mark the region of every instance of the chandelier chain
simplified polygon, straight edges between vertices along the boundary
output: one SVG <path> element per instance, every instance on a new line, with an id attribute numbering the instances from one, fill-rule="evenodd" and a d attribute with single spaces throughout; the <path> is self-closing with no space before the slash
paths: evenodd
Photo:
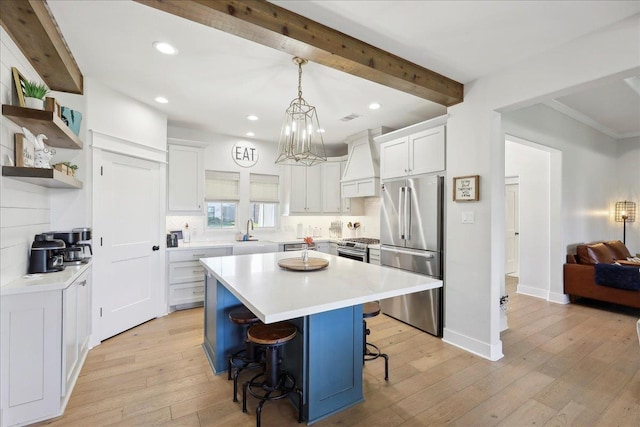
<path id="1" fill-rule="evenodd" d="M 299 70 L 298 71 L 298 98 L 301 99 L 302 97 L 302 87 L 301 83 L 302 77 L 302 62 L 298 63 Z"/>

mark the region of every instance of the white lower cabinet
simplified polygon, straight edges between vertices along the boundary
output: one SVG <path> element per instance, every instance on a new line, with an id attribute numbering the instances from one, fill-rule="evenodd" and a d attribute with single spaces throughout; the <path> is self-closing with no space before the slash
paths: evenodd
<path id="1" fill-rule="evenodd" d="M 380 258 L 380 249 L 374 248 L 369 248 L 369 263 L 376 265 L 381 265 Z"/>
<path id="2" fill-rule="evenodd" d="M 66 289 L 63 292 L 63 310 L 64 316 L 63 343 L 64 347 L 62 364 L 65 374 L 64 380 L 62 383 L 61 395 L 66 396 L 72 389 L 75 381 L 79 374 L 87 352 L 90 332 L 90 328 L 89 305 L 90 307 L 89 279 L 88 272 L 85 272 Z"/>
<path id="3" fill-rule="evenodd" d="M 168 303 L 171 309 L 178 309 L 185 305 L 192 306 L 203 302 L 204 298 L 204 269 L 198 259 L 203 258 L 232 255 L 232 247 L 219 247 L 217 248 L 199 248 L 175 250 L 168 251 Z"/>
<path id="4" fill-rule="evenodd" d="M 1 426 L 22 425 L 62 415 L 87 354 L 90 330 L 90 267 L 65 289 L 2 296 L 1 301 L 0 405 L 2 417 L 0 421 Z"/>
<path id="5" fill-rule="evenodd" d="M 337 248 L 337 243 L 335 243 L 331 242 L 330 244 L 329 242 L 329 254 L 337 256 L 338 255 Z"/>
<path id="6" fill-rule="evenodd" d="M 316 245 L 316 251 L 326 253 L 330 253 L 330 246 L 329 242 L 317 242 Z"/>

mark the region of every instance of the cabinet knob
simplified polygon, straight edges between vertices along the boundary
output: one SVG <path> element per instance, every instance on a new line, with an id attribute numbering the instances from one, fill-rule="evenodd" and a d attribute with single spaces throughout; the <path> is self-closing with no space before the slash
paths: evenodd
<path id="1" fill-rule="evenodd" d="M 153 245 L 155 246 L 152 246 L 152 250 L 155 251 L 157 251 L 161 248 L 157 245 Z"/>

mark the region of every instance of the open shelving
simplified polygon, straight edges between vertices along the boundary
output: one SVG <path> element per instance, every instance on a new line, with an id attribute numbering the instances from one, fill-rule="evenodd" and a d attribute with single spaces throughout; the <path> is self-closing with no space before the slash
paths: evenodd
<path id="1" fill-rule="evenodd" d="M 34 109 L 4 104 L 2 107 L 2 114 L 18 125 L 29 129 L 34 135 L 43 134 L 47 136 L 46 144 L 51 147 L 74 149 L 82 149 L 83 143 L 81 139 L 76 135 L 70 129 L 54 111 Z"/>
<path id="2" fill-rule="evenodd" d="M 2 176 L 50 188 L 59 188 L 82 189 L 83 183 L 74 177 L 65 174 L 55 169 L 42 168 L 24 167 L 2 166 Z"/>

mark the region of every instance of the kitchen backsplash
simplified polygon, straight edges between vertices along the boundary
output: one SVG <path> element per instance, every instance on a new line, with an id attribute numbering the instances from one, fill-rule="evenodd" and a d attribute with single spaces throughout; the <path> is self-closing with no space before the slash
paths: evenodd
<path id="1" fill-rule="evenodd" d="M 305 235 L 309 235 L 315 227 L 316 232 L 320 232 L 321 237 L 330 237 L 331 222 L 342 221 L 342 237 L 362 237 L 379 238 L 380 228 L 380 197 L 369 197 L 364 199 L 364 209 L 365 215 L 359 216 L 352 215 L 320 216 L 281 216 L 280 221 L 280 230 L 266 229 L 256 229 L 251 233 L 268 239 L 268 234 L 277 232 L 295 236 L 298 224 L 302 224 Z M 222 240 L 234 240 L 236 232 L 245 230 L 246 220 L 239 218 L 237 229 L 223 230 L 206 230 L 206 216 L 166 216 L 166 231 L 183 230 L 188 223 L 191 241 Z M 361 227 L 356 230 L 347 228 L 349 222 L 353 223 L 359 222 Z"/>

